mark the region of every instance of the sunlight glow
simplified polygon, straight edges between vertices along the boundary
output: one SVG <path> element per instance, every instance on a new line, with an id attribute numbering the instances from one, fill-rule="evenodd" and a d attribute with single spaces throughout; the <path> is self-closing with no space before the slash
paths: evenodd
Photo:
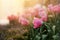
<path id="1" fill-rule="evenodd" d="M 0 18 L 5 18 L 9 15 L 14 14 L 14 15 L 18 13 L 16 12 L 21 12 L 23 10 L 21 10 L 23 7 L 23 2 L 25 1 L 21 0 L 0 0 L 0 15 L 1 13 Z"/>

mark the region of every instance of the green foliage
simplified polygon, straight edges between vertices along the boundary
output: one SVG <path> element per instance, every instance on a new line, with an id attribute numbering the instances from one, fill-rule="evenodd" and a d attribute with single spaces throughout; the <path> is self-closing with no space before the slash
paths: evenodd
<path id="1" fill-rule="evenodd" d="M 41 27 L 36 29 L 32 28 L 31 27 L 30 33 L 29 40 L 60 40 L 60 17 L 59 19 L 60 15 L 60 14 L 55 14 L 54 17 L 47 17 L 49 18 L 47 22 L 44 22 L 42 26 Z"/>

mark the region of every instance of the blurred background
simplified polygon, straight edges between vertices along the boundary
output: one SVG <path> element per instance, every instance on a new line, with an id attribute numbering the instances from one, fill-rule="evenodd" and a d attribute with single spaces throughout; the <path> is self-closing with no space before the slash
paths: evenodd
<path id="1" fill-rule="evenodd" d="M 9 15 L 14 14 L 18 15 L 16 14 L 18 13 L 22 14 L 20 12 L 24 11 L 23 10 L 23 8 L 29 7 L 33 6 L 38 3 L 41 4 L 48 5 L 50 3 L 56 4 L 60 2 L 60 0 L 0 0 L 0 20 L 1 18 L 5 18 Z"/>

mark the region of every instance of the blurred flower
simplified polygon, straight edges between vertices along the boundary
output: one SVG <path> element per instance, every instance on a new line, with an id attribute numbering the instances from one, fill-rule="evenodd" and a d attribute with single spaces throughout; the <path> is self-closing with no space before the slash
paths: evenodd
<path id="1" fill-rule="evenodd" d="M 41 4 L 37 4 L 32 8 L 36 9 L 40 9 L 42 6 Z"/>
<path id="2" fill-rule="evenodd" d="M 41 9 L 40 7 L 39 14 L 39 15 L 43 21 L 47 21 L 47 15 L 48 17 L 47 13 L 47 9 L 44 5 Z"/>
<path id="3" fill-rule="evenodd" d="M 38 17 L 39 16 L 38 12 L 39 14 L 39 8 L 40 10 L 41 6 L 40 4 L 36 4 L 35 6 L 27 8 L 28 9 L 24 12 L 31 14 L 32 17 Z"/>
<path id="4" fill-rule="evenodd" d="M 56 5 L 51 4 L 49 5 L 48 6 L 48 10 L 52 12 L 60 12 L 60 4 Z"/>
<path id="5" fill-rule="evenodd" d="M 55 5 L 54 8 L 54 12 L 60 12 L 60 5 Z"/>
<path id="6" fill-rule="evenodd" d="M 34 18 L 33 22 L 34 28 L 38 28 L 42 26 L 43 21 L 42 20 L 38 18 Z"/>
<path id="7" fill-rule="evenodd" d="M 9 17 L 8 15 L 8 18 L 10 21 L 18 19 L 18 16 L 14 15 L 10 15 Z"/>
<path id="8" fill-rule="evenodd" d="M 27 10 L 29 14 L 31 14 L 32 17 L 38 16 L 38 10 L 36 10 L 36 9 L 32 7 L 33 8 L 28 8 Z"/>
<path id="9" fill-rule="evenodd" d="M 29 14 L 22 14 L 21 16 L 25 18 L 29 19 L 30 16 L 31 18 L 31 14 L 27 13 Z"/>
<path id="10" fill-rule="evenodd" d="M 0 25 L 5 26 L 3 25 L 8 25 L 9 24 L 9 20 L 7 19 L 0 19 Z"/>
<path id="11" fill-rule="evenodd" d="M 38 4 L 37 4 L 33 7 L 35 11 L 36 12 L 32 15 L 35 15 L 35 17 L 39 17 L 39 12 L 42 7 L 42 5 Z"/>
<path id="12" fill-rule="evenodd" d="M 42 17 L 41 20 L 44 20 L 42 21 L 47 22 L 48 18 L 49 17 Z"/>
<path id="13" fill-rule="evenodd" d="M 48 11 L 52 11 L 53 13 L 54 9 L 53 6 L 54 8 L 53 4 L 49 4 L 48 7 Z"/>
<path id="14" fill-rule="evenodd" d="M 29 25 L 29 21 L 26 19 L 22 17 L 19 18 L 19 23 L 20 23 L 25 26 L 28 25 Z"/>

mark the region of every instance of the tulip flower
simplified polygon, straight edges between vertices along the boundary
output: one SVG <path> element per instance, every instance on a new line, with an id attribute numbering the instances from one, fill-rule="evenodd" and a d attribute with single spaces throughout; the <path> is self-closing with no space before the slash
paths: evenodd
<path id="1" fill-rule="evenodd" d="M 33 21 L 33 24 L 35 29 L 41 27 L 43 22 L 41 19 L 37 18 L 36 17 Z"/>
<path id="2" fill-rule="evenodd" d="M 42 6 L 44 7 L 40 8 L 39 13 L 39 15 L 43 21 L 47 21 L 47 15 L 48 17 L 46 7 Z"/>
<path id="3" fill-rule="evenodd" d="M 54 11 L 53 8 L 54 10 L 53 6 L 54 8 L 53 4 L 49 4 L 48 7 L 48 11 L 52 11 L 53 12 Z"/>
<path id="4" fill-rule="evenodd" d="M 8 18 L 10 21 L 18 19 L 18 17 L 14 15 L 10 15 L 9 17 L 8 15 Z"/>
<path id="5" fill-rule="evenodd" d="M 56 5 L 51 4 L 49 5 L 48 6 L 48 10 L 52 12 L 60 12 L 60 4 Z"/>
<path id="6" fill-rule="evenodd" d="M 54 12 L 60 12 L 60 5 L 55 5 L 54 8 Z"/>
<path id="7" fill-rule="evenodd" d="M 33 7 L 35 11 L 35 14 L 34 12 L 35 17 L 39 17 L 39 12 L 42 6 L 39 4 L 37 4 Z"/>
<path id="8" fill-rule="evenodd" d="M 41 20 L 44 20 L 42 21 L 47 22 L 48 18 L 49 17 L 44 16 L 46 17 L 42 17 Z"/>
<path id="9" fill-rule="evenodd" d="M 19 23 L 20 23 L 25 26 L 29 25 L 29 21 L 26 19 L 22 17 L 19 19 Z"/>

